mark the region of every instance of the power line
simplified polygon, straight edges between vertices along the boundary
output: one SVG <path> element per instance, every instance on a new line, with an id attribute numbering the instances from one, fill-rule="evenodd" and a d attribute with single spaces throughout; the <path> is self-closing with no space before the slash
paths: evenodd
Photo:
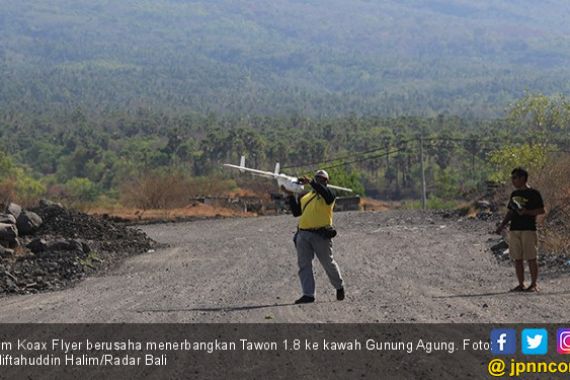
<path id="1" fill-rule="evenodd" d="M 283 169 L 298 168 L 313 166 L 326 163 L 340 160 L 353 158 L 356 156 L 364 155 L 382 150 L 387 150 L 385 146 L 384 147 L 380 147 L 372 149 L 367 151 L 355 152 L 349 155 L 342 156 L 329 159 L 298 165 L 291 165 L 282 167 Z M 403 141 L 398 141 L 398 144 L 407 144 L 415 140 L 415 138 L 411 138 Z"/>
<path id="2" fill-rule="evenodd" d="M 283 166 L 282 169 L 300 168 L 313 166 L 341 160 L 353 158 L 353 157 L 367 154 L 375 152 L 382 150 L 387 150 L 385 146 L 381 147 L 377 147 L 367 151 L 355 152 L 349 155 L 342 156 L 329 159 L 312 162 L 304 164 Z M 435 137 L 425 138 L 423 142 L 432 141 L 477 141 L 485 143 L 493 141 L 484 141 L 480 138 L 457 138 Z M 408 139 L 395 142 L 397 145 L 406 144 L 415 141 L 419 139 L 419 137 L 415 137 Z M 500 144 L 500 142 L 496 142 L 494 143 Z"/>
<path id="3" fill-rule="evenodd" d="M 379 147 L 365 151 L 357 152 L 351 154 L 324 160 L 317 161 L 298 165 L 292 165 L 281 167 L 285 169 L 312 167 L 317 165 L 321 166 L 324 164 L 353 158 L 356 156 L 360 156 L 383 150 L 386 152 L 381 153 L 381 154 L 358 159 L 333 165 L 326 166 L 323 168 L 332 168 L 382 157 L 402 151 L 406 150 L 408 143 L 418 140 L 421 137 L 416 137 L 396 142 L 398 145 L 406 144 L 406 147 L 391 151 L 387 151 L 386 147 Z M 488 151 L 493 149 L 500 145 L 513 144 L 513 141 L 501 140 L 489 140 L 482 137 L 456 138 L 457 137 L 429 137 L 423 139 L 424 143 L 428 142 L 441 141 L 466 142 L 478 142 L 478 148 L 483 151 Z M 546 141 L 546 143 L 555 144 L 559 144 L 562 142 L 558 140 Z"/>
<path id="4" fill-rule="evenodd" d="M 371 159 L 379 158 L 387 156 L 391 154 L 397 153 L 401 151 L 405 150 L 405 148 L 400 148 L 402 149 L 398 149 L 387 152 L 377 155 L 363 158 L 356 160 L 351 161 L 323 167 L 323 169 L 329 169 L 347 165 L 354 163 L 365 161 Z"/>

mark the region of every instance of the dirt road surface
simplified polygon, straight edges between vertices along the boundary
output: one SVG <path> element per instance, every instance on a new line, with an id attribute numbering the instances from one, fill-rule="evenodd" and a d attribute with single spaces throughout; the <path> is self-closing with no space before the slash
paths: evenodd
<path id="1" fill-rule="evenodd" d="M 433 214 L 409 211 L 390 211 L 381 213 L 367 212 L 338 213 L 335 217 L 340 236 L 334 240 L 335 257 L 345 278 L 347 299 L 339 303 L 319 263 L 315 261 L 317 303 L 305 305 L 291 304 L 300 294 L 295 251 L 291 240 L 296 222 L 292 216 L 208 220 L 189 223 L 151 225 L 143 227 L 150 237 L 171 247 L 130 258 L 115 270 L 102 276 L 89 278 L 72 288 L 57 292 L 0 298 L 0 322 L 269 322 L 534 322 L 538 323 L 567 321 L 567 313 L 570 308 L 570 276 L 551 273 L 541 273 L 541 292 L 534 294 L 510 293 L 506 291 L 516 284 L 513 268 L 507 263 L 498 263 L 488 249 L 489 231 L 493 228 L 492 223 L 444 218 Z"/>

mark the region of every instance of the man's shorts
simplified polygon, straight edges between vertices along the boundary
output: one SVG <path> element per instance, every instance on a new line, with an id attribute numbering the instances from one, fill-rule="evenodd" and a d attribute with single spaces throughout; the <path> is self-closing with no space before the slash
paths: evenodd
<path id="1" fill-rule="evenodd" d="M 537 231 L 510 231 L 509 238 L 509 249 L 510 257 L 514 260 L 532 260 L 537 258 L 537 252 L 538 238 Z"/>

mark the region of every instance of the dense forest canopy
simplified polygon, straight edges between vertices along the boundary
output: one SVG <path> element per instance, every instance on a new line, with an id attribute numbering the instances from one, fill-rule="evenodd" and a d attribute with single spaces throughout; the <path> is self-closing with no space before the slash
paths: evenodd
<path id="1" fill-rule="evenodd" d="M 15 1 L 0 0 L 0 194 L 31 202 L 41 196 L 78 202 L 120 201 L 124 193 L 139 197 L 134 190 L 166 184 L 165 192 L 179 187 L 184 201 L 189 197 L 188 189 L 206 194 L 234 185 L 239 179 L 221 169 L 222 162 L 237 162 L 244 153 L 250 166 L 271 170 L 277 161 L 288 174 L 301 175 L 323 167 L 330 171 L 335 183 L 357 189 L 358 193 L 386 199 L 418 199 L 421 190 L 420 139 L 422 136 L 429 200 L 466 199 L 488 179 L 501 180 L 512 165 L 525 162 L 538 167 L 550 153 L 568 150 L 570 71 L 570 25 L 566 20 L 570 7 L 566 2 L 430 0 L 385 1 L 297 0 L 188 1 L 160 0 L 89 1 L 85 0 Z"/>
<path id="2" fill-rule="evenodd" d="M 570 5 L 565 1 L 464 1 L 418 0 L 396 1 L 287 0 L 197 1 L 158 0 L 93 1 L 81 0 L 32 0 L 24 2 L 0 0 L 0 106 L 7 111 L 52 114 L 63 110 L 72 111 L 79 106 L 87 113 L 96 114 L 143 108 L 163 112 L 236 115 L 288 115 L 292 113 L 314 117 L 346 116 L 350 114 L 393 116 L 408 114 L 432 116 L 442 113 L 483 118 L 498 116 L 526 90 L 548 94 L 570 92 L 570 25 L 567 21 Z"/>
<path id="3" fill-rule="evenodd" d="M 532 169 L 539 169 L 549 153 L 570 152 L 570 102 L 564 97 L 548 97 L 541 95 L 528 95 L 517 102 L 507 117 L 488 121 L 440 115 L 434 118 L 401 116 L 397 118 L 355 116 L 314 119 L 293 115 L 289 117 L 260 116 L 252 117 L 231 117 L 182 115 L 176 116 L 155 112 L 118 113 L 112 116 L 88 117 L 78 108 L 74 112 L 63 113 L 57 118 L 18 119 L 0 112 L 0 172 L 0 188 L 5 185 L 33 197 L 46 194 L 52 198 L 71 197 L 94 202 L 102 194 L 118 199 L 127 187 L 141 187 L 132 180 L 148 178 L 208 178 L 202 185 L 234 176 L 221 168 L 223 162 L 238 163 L 240 155 L 246 155 L 249 167 L 271 170 L 275 162 L 281 162 L 283 171 L 292 175 L 309 175 L 318 168 L 329 169 L 336 185 L 358 188 L 358 193 L 385 199 L 417 199 L 421 191 L 420 137 L 423 141 L 424 157 L 429 195 L 435 199 L 469 199 L 489 179 L 504 180 L 513 166 L 524 164 Z M 24 168 L 18 168 L 15 163 L 23 164 Z"/>

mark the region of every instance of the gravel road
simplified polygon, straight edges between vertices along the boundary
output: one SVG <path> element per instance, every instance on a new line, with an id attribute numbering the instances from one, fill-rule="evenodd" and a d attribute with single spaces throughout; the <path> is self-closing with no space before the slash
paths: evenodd
<path id="1" fill-rule="evenodd" d="M 517 322 L 538 323 L 567 321 L 567 313 L 570 308 L 570 279 L 567 274 L 541 273 L 541 290 L 538 294 L 508 293 L 515 284 L 514 269 L 507 263 L 498 263 L 488 249 L 492 224 L 488 222 L 463 220 L 414 211 L 391 211 L 386 212 L 347 212 L 334 215 L 340 236 L 334 239 L 335 256 L 346 282 L 347 299 L 339 303 L 319 263 L 315 262 L 317 289 L 317 303 L 305 305 L 292 305 L 300 291 L 297 275 L 296 256 L 291 238 L 297 221 L 290 216 L 208 220 L 186 223 L 149 225 L 141 228 L 152 238 L 171 247 L 129 258 L 116 270 L 97 277 L 91 277 L 72 288 L 56 292 L 0 298 L 0 322 L 346 322 Z"/>

